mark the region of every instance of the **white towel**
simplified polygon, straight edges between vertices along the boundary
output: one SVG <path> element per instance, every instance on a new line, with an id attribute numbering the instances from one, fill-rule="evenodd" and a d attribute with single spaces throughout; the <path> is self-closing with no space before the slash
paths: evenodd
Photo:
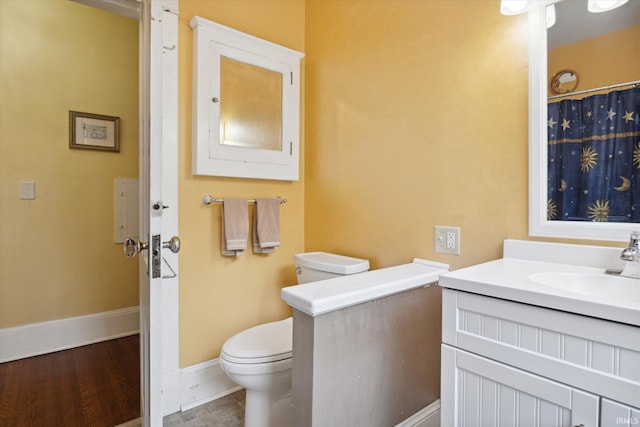
<path id="1" fill-rule="evenodd" d="M 241 256 L 246 249 L 248 234 L 248 216 L 247 199 L 237 198 L 225 198 L 222 204 L 221 233 L 221 238 L 222 254 L 226 256 Z"/>
<path id="2" fill-rule="evenodd" d="M 274 248 L 280 246 L 280 235 L 279 231 L 280 215 L 280 199 L 275 198 L 263 199 L 257 198 L 254 219 L 253 247 L 255 253 L 270 253 L 274 252 Z"/>

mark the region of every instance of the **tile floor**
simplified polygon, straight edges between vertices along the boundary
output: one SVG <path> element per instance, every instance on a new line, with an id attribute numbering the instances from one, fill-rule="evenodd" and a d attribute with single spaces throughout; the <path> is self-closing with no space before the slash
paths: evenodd
<path id="1" fill-rule="evenodd" d="M 192 427 L 244 427 L 244 419 L 245 391 L 244 389 L 184 412 L 180 412 L 164 417 L 163 423 L 163 427 L 177 427 L 181 426 Z M 436 405 L 438 409 L 427 418 L 421 421 L 417 426 L 426 427 L 440 427 L 440 418 L 439 401 Z M 133 420 L 130 425 L 129 423 L 117 427 L 140 427 L 139 420 Z"/>
<path id="2" fill-rule="evenodd" d="M 231 394 L 216 400 L 184 412 L 175 413 L 164 417 L 163 424 L 164 427 L 176 427 L 180 426 L 191 427 L 240 427 L 244 426 L 244 416 L 245 390 L 243 389 Z"/>

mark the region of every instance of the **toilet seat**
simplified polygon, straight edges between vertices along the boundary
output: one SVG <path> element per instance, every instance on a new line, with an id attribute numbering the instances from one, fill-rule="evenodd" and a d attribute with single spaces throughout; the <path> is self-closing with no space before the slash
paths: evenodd
<path id="1" fill-rule="evenodd" d="M 243 365 L 262 364 L 266 364 L 291 359 L 292 355 L 292 317 L 283 320 L 264 324 L 243 331 L 233 336 L 224 343 L 221 353 L 220 358 L 231 364 Z"/>
<path id="2" fill-rule="evenodd" d="M 292 370 L 292 357 L 272 362 L 262 363 L 233 363 L 221 357 L 220 360 L 220 365 L 227 374 L 244 375 L 273 375 L 281 371 Z"/>

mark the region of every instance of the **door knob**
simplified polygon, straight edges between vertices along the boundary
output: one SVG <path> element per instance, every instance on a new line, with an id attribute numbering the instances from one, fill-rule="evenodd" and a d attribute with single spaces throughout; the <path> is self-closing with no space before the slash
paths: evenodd
<path id="1" fill-rule="evenodd" d="M 164 259 L 161 254 L 161 248 L 169 249 L 171 252 L 176 253 L 180 250 L 180 239 L 176 236 L 172 237 L 169 241 L 161 243 L 161 238 L 160 234 L 155 234 L 151 236 L 151 244 L 143 242 L 140 242 L 132 238 L 127 238 L 124 243 L 124 252 L 126 256 L 130 258 L 134 257 L 143 250 L 148 250 L 150 259 L 147 272 L 152 278 L 161 278 L 161 259 Z M 164 278 L 172 278 L 176 276 L 175 272 L 171 268 L 167 263 L 174 276 L 168 276 Z"/>
<path id="2" fill-rule="evenodd" d="M 169 241 L 165 242 L 163 242 L 162 247 L 165 248 L 169 249 L 170 251 L 174 253 L 178 253 L 180 249 L 181 242 L 178 236 L 173 236 Z"/>
<path id="3" fill-rule="evenodd" d="M 140 242 L 132 238 L 127 238 L 124 243 L 124 255 L 130 258 L 134 257 L 143 250 L 148 250 L 149 244 L 145 242 Z"/>
<path id="4" fill-rule="evenodd" d="M 144 250 L 148 250 L 149 244 L 145 242 L 140 242 L 132 238 L 127 238 L 124 243 L 124 252 L 126 256 L 131 258 L 136 256 L 139 253 Z M 162 243 L 162 247 L 168 249 L 175 254 L 179 252 L 181 243 L 179 237 L 174 236 L 168 241 Z"/>

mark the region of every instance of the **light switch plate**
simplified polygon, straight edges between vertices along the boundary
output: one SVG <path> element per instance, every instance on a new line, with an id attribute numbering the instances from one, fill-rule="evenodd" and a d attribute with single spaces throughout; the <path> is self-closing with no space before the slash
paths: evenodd
<path id="1" fill-rule="evenodd" d="M 128 238 L 138 238 L 139 234 L 138 205 L 139 196 L 138 185 L 138 178 L 115 178 L 115 243 L 123 243 Z"/>
<path id="2" fill-rule="evenodd" d="M 435 252 L 440 253 L 444 253 L 454 255 L 460 255 L 460 227 L 435 226 Z"/>
<path id="3" fill-rule="evenodd" d="M 20 184 L 20 198 L 23 200 L 34 200 L 35 198 L 35 181 L 21 181 Z"/>

